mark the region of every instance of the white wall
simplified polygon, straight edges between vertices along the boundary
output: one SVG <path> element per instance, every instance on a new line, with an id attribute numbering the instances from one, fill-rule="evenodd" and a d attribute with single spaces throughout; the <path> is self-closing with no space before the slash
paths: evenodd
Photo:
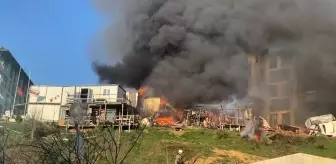
<path id="1" fill-rule="evenodd" d="M 60 112 L 60 107 L 59 105 L 49 104 L 31 104 L 28 106 L 27 115 L 31 118 L 33 118 L 40 121 L 45 121 L 50 122 L 57 121 L 59 120 Z"/>
<path id="2" fill-rule="evenodd" d="M 44 86 L 33 86 L 32 85 L 31 90 L 39 91 L 39 95 L 36 95 L 30 94 L 29 99 L 29 103 L 44 103 L 59 104 L 61 103 L 62 89 L 64 87 Z"/>
<path id="3" fill-rule="evenodd" d="M 138 93 L 135 91 L 127 91 L 126 94 L 127 99 L 131 101 L 133 107 L 136 107 L 137 105 L 138 97 Z"/>
<path id="4" fill-rule="evenodd" d="M 119 98 L 123 98 L 126 94 L 125 90 L 118 85 L 105 85 L 101 86 L 68 86 L 64 87 L 58 86 L 31 86 L 30 89 L 36 92 L 39 92 L 39 95 L 30 94 L 28 107 L 27 114 L 30 117 L 32 117 L 42 121 L 57 121 L 60 119 L 60 115 L 61 111 L 60 112 L 61 105 L 66 105 L 67 101 L 68 95 L 74 95 L 80 92 L 82 88 L 87 88 L 92 90 L 93 98 L 95 99 L 99 98 L 103 98 L 111 102 L 117 102 Z M 105 94 L 104 92 L 105 89 Z"/>
<path id="5" fill-rule="evenodd" d="M 101 86 L 81 86 L 63 87 L 65 88 L 64 91 L 69 92 L 69 94 L 73 95 L 77 93 L 78 94 L 80 93 L 81 89 L 87 88 L 92 90 L 93 98 L 93 99 L 97 99 L 100 98 L 105 99 L 111 102 L 117 102 L 117 100 L 120 96 L 118 95 L 123 94 L 125 94 L 125 92 L 120 92 L 119 87 L 118 85 L 105 85 Z M 64 95 L 67 95 L 67 93 L 64 93 Z"/>
<path id="6" fill-rule="evenodd" d="M 58 121 L 59 118 L 60 106 L 62 98 L 62 91 L 63 87 L 53 86 L 31 86 L 31 88 L 30 89 L 40 93 L 38 95 L 32 94 L 30 94 L 29 99 L 29 101 L 27 113 L 28 117 L 34 118 L 41 121 Z"/>

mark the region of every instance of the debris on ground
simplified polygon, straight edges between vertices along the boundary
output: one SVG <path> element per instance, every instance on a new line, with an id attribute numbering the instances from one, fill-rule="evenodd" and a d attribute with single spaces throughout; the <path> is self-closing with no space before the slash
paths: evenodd
<path id="1" fill-rule="evenodd" d="M 307 120 L 306 119 L 305 126 L 310 130 L 309 134 L 314 135 L 323 135 L 332 137 L 336 137 L 336 121 L 335 117 L 331 114 L 326 114 L 328 115 L 323 115 L 312 117 Z"/>

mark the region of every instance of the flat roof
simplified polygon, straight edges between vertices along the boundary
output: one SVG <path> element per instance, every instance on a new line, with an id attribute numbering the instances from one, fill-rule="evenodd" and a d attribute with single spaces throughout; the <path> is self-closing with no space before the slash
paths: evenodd
<path id="1" fill-rule="evenodd" d="M 29 79 L 28 75 L 29 76 L 25 70 L 22 66 L 16 59 L 11 52 L 7 49 L 3 47 L 0 47 L 0 51 L 4 52 L 8 52 L 7 53 L 3 53 L 1 54 L 6 54 L 10 56 L 10 58 L 12 58 L 15 63 L 16 64 L 21 67 L 22 70 L 20 70 L 24 73 L 25 77 L 26 75 Z M 34 84 L 33 80 L 31 79 L 30 78 L 30 83 L 33 84 Z"/>
<path id="2" fill-rule="evenodd" d="M 103 86 L 118 86 L 120 87 L 127 92 L 137 92 L 137 89 L 130 87 L 123 87 L 122 85 L 118 84 L 88 84 L 86 85 L 33 85 L 31 86 L 47 87 L 88 87 Z"/>
<path id="3" fill-rule="evenodd" d="M 63 85 L 65 86 L 61 85 L 31 85 L 31 87 L 35 86 L 36 87 L 96 87 L 111 86 L 117 86 L 126 92 L 126 89 L 120 85 L 118 84 L 90 84 L 92 85 L 88 84 L 90 85 Z"/>

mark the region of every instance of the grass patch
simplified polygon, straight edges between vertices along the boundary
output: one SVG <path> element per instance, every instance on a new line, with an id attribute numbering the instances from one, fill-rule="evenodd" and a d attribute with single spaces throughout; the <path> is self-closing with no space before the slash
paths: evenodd
<path id="1" fill-rule="evenodd" d="M 238 133 L 220 130 L 198 129 L 188 129 L 184 130 L 183 134 L 177 135 L 173 134 L 171 129 L 167 128 L 149 128 L 144 130 L 144 134 L 126 159 L 125 164 L 138 163 L 145 164 L 168 163 L 173 163 L 178 150 L 181 149 L 185 152 L 183 154 L 186 160 L 190 160 L 196 156 L 204 158 L 217 156 L 219 159 L 214 163 L 241 163 L 240 159 L 229 156 L 223 155 L 218 156 L 213 151 L 214 149 L 227 150 L 233 150 L 252 155 L 268 158 L 272 158 L 291 154 L 301 152 L 325 157 L 336 158 L 336 141 L 325 137 L 297 137 L 278 135 L 272 136 L 272 144 L 257 143 L 252 141 L 248 141 L 240 138 Z M 25 133 L 29 127 L 27 129 L 27 123 L 24 122 L 20 123 L 7 123 L 6 126 L 11 129 Z M 130 141 L 133 134 L 131 133 L 125 133 L 125 139 L 123 144 L 127 145 L 131 144 L 128 140 Z M 46 129 L 42 129 L 42 133 L 49 130 L 47 125 Z"/>
<path id="2" fill-rule="evenodd" d="M 169 129 L 157 128 L 147 129 L 144 135 L 144 137 L 140 145 L 137 146 L 128 158 L 127 163 L 166 163 L 167 157 L 167 151 L 168 153 L 168 162 L 173 162 L 176 154 L 179 149 L 183 149 L 186 159 L 189 160 L 195 156 L 199 156 L 208 157 L 212 155 L 212 150 L 216 148 L 228 150 L 235 150 L 244 153 L 268 158 L 272 158 L 291 154 L 301 152 L 325 157 L 336 158 L 336 141 L 323 137 L 310 137 L 306 138 L 277 135 L 273 137 L 273 142 L 270 144 L 263 144 L 245 140 L 240 138 L 238 133 L 231 132 L 202 129 L 185 130 L 184 134 L 177 136 L 173 135 Z M 223 156 L 224 163 L 233 163 L 237 161 L 237 159 L 225 158 Z M 226 160 L 232 161 L 230 162 L 224 160 Z"/>

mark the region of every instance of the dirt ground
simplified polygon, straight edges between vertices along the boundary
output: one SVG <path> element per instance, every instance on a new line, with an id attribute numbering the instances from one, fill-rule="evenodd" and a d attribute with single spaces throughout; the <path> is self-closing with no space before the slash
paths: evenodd
<path id="1" fill-rule="evenodd" d="M 196 162 L 195 164 L 216 164 L 220 163 L 247 164 L 263 160 L 266 158 L 251 155 L 242 153 L 237 151 L 227 150 L 213 149 L 214 155 L 210 157 L 203 159 L 205 158 L 199 158 Z"/>
<path id="2" fill-rule="evenodd" d="M 179 131 L 175 131 L 173 129 L 171 133 L 177 136 L 179 136 L 183 135 L 185 131 L 183 130 Z"/>
<path id="3" fill-rule="evenodd" d="M 223 163 L 242 164 L 248 164 L 259 161 L 264 160 L 265 160 L 265 158 L 251 155 L 243 153 L 238 151 L 230 150 L 225 150 L 217 149 L 217 148 L 213 150 L 214 154 L 212 156 L 208 157 L 193 157 L 198 159 L 196 161 L 195 163 L 190 162 L 192 161 L 187 161 L 188 164 L 214 164 Z M 176 131 L 172 130 L 171 133 L 177 136 L 180 136 L 184 134 L 185 132 L 184 130 L 178 131 Z M 191 159 L 194 160 L 196 159 Z"/>

